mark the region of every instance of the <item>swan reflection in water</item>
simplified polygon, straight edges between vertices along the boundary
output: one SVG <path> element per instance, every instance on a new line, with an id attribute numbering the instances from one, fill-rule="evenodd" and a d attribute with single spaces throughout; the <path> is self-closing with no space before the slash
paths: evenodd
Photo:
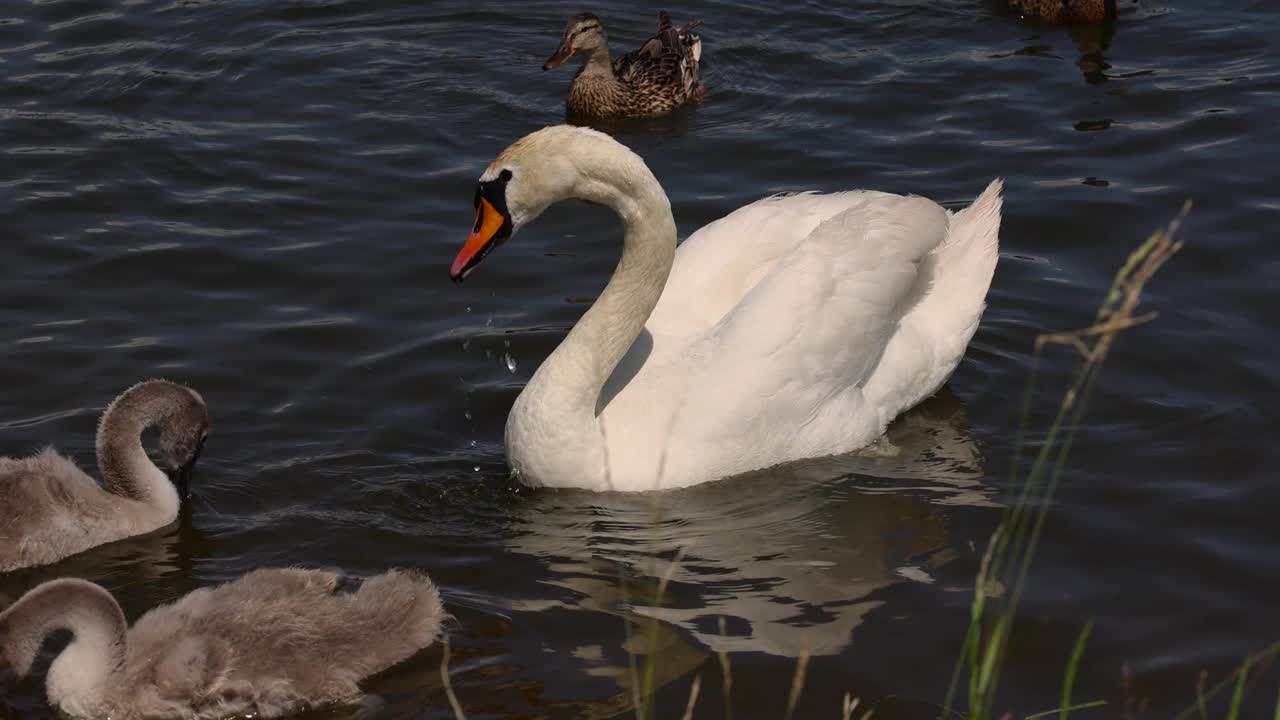
<path id="1" fill-rule="evenodd" d="M 897 582 L 933 582 L 932 569 L 956 556 L 949 544 L 944 505 L 993 506 L 993 489 L 983 484 L 982 460 L 973 438 L 964 427 L 964 406 L 947 390 L 900 418 L 889 429 L 886 442 L 860 453 L 796 464 L 666 493 L 593 493 L 553 490 L 537 494 L 525 508 L 510 541 L 512 550 L 537 557 L 549 567 L 549 583 L 565 589 L 561 599 L 514 601 L 512 610 L 538 612 L 556 609 L 585 610 L 658 619 L 659 682 L 670 681 L 701 664 L 708 652 L 757 652 L 794 659 L 805 647 L 810 655 L 833 655 L 849 645 L 855 630 L 880 603 L 873 593 Z M 626 656 L 598 646 L 571 649 L 587 674 L 614 677 L 624 689 L 630 684 Z M 645 622 L 645 638 L 631 638 L 627 651 L 645 652 L 651 625 Z M 662 577 L 671 579 L 662 604 L 653 602 Z M 723 616 L 725 633 L 717 629 Z"/>

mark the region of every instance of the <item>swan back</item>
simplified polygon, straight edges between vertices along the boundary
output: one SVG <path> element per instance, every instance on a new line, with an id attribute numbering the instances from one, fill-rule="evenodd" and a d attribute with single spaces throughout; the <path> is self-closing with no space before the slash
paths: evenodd
<path id="1" fill-rule="evenodd" d="M 101 522 L 110 517 L 109 496 L 74 463 L 51 448 L 45 448 L 36 455 L 24 458 L 0 458 L 0 536 L 7 540 L 0 544 L 0 573 L 28 566 L 51 563 L 96 544 L 92 539 L 99 536 Z"/>
<path id="2" fill-rule="evenodd" d="M 958 364 L 980 318 L 997 257 L 1001 183 L 996 180 L 969 209 L 953 215 L 929 199 L 868 191 L 780 196 L 759 201 L 703 228 L 681 245 L 668 285 L 648 324 L 647 344 L 636 343 L 604 390 L 610 401 L 600 415 L 607 428 L 611 480 L 616 488 L 638 490 L 691 484 L 796 460 L 852 451 L 877 439 L 896 415 L 936 391 Z"/>
<path id="3" fill-rule="evenodd" d="M 142 616 L 126 635 L 124 617 L 111 595 L 95 584 L 80 580 L 56 580 L 41 584 L 0 615 L 0 676 L 25 676 L 43 639 L 54 629 L 71 629 L 74 639 L 49 668 L 47 687 L 50 703 L 72 717 L 159 718 L 206 719 L 254 715 L 274 717 L 305 708 L 352 700 L 359 696 L 358 682 L 407 658 L 437 640 L 446 616 L 436 587 L 427 576 L 411 571 L 395 570 L 358 583 L 329 572 L 299 569 L 260 569 L 219 587 L 196 590 L 174 603 L 154 609 Z"/>
<path id="4" fill-rule="evenodd" d="M 131 703 L 144 714 L 213 717 L 256 712 L 264 716 L 273 716 L 307 707 L 349 700 L 359 696 L 358 682 L 407 658 L 437 640 L 446 616 L 437 589 L 427 576 L 408 570 L 393 571 L 355 583 L 331 572 L 299 569 L 261 569 L 220 587 L 195 591 L 173 604 L 155 609 L 141 617 L 130 632 L 127 669 L 120 698 L 121 707 Z"/>

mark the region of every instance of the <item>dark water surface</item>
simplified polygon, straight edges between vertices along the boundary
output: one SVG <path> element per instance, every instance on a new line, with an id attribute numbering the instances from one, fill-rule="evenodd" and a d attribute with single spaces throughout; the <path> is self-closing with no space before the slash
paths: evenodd
<path id="1" fill-rule="evenodd" d="M 1193 197 L 1186 247 L 1150 289 L 1161 319 L 1122 340 L 1110 360 L 1047 529 L 997 707 L 1022 715 L 1053 706 L 1075 633 L 1097 619 L 1075 694 L 1112 702 L 1097 714 L 1121 715 L 1127 691 L 1162 717 L 1190 702 L 1202 667 L 1218 679 L 1248 652 L 1280 638 L 1276 379 L 1280 361 L 1275 310 L 1280 51 L 1271 1 L 1144 0 L 1111 28 L 1067 32 L 1024 23 L 981 0 L 867 0 L 855 3 L 691 2 L 671 9 L 679 20 L 704 17 L 707 103 L 669 118 L 609 128 L 647 160 L 670 195 L 681 235 L 770 191 L 866 187 L 926 195 L 959 208 L 997 175 L 1008 181 L 1001 257 L 984 322 L 948 389 L 892 428 L 899 454 L 832 459 L 668 493 L 656 517 L 653 497 L 528 490 L 507 481 L 501 442 L 505 415 L 520 388 L 606 281 L 619 250 L 617 224 L 602 210 L 563 205 L 500 250 L 461 288 L 446 273 L 471 221 L 474 180 L 496 152 L 529 130 L 559 121 L 570 71 L 542 72 L 567 16 L 586 8 L 603 15 L 619 48 L 649 32 L 657 9 L 640 2 L 557 3 L 0 0 L 0 388 L 0 454 L 25 454 L 51 441 L 90 468 L 96 417 L 119 390 L 150 375 L 190 382 L 209 400 L 216 427 L 198 471 L 192 516 L 179 526 L 0 581 L 1 603 L 48 576 L 75 574 L 106 584 L 133 618 L 157 604 L 264 565 L 311 564 L 370 574 L 396 564 L 426 568 L 443 587 L 452 613 L 453 682 L 470 717 L 628 717 L 633 705 L 625 640 L 624 618 L 657 617 L 659 712 L 678 718 L 695 674 L 704 679 L 697 717 L 725 717 L 718 651 L 730 653 L 734 717 L 781 717 L 800 648 L 814 655 L 798 717 L 837 717 L 846 690 L 877 706 L 877 717 L 932 717 L 959 649 L 981 550 L 997 519 L 1034 334 L 1082 325 L 1128 250 Z M 369 684 L 390 717 L 449 717 L 436 648 Z M 38 684 L 28 683 L 2 703 L 20 718 L 45 716 Z M 1256 685 L 1249 714 L 1268 713 L 1278 685 L 1274 670 Z M 1067 351 L 1050 355 L 1042 377 L 1052 387 L 1074 367 Z M 657 579 L 670 572 L 670 599 L 652 607 Z"/>

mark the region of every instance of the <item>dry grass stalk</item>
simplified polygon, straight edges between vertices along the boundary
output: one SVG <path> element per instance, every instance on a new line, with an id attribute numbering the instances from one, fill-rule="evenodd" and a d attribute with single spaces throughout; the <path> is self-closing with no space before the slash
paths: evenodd
<path id="1" fill-rule="evenodd" d="M 694 709 L 699 695 L 700 689 L 701 675 L 696 675 L 692 683 L 686 709 L 681 720 L 692 720 Z"/>
<path id="2" fill-rule="evenodd" d="M 723 691 L 725 715 L 726 720 L 732 720 L 732 675 L 730 661 L 727 652 L 718 650 L 717 654 L 722 672 Z M 723 640 L 727 636 L 725 616 L 719 616 L 718 621 L 719 634 Z"/>
<path id="3" fill-rule="evenodd" d="M 466 716 L 456 695 L 451 685 L 448 665 L 450 658 L 450 644 L 447 637 L 442 637 L 442 651 L 441 671 L 442 683 L 454 714 L 455 720 L 466 720 Z"/>
<path id="4" fill-rule="evenodd" d="M 810 654 L 807 638 L 803 638 L 790 692 L 785 716 L 786 720 L 791 720 L 794 710 L 803 691 Z"/>

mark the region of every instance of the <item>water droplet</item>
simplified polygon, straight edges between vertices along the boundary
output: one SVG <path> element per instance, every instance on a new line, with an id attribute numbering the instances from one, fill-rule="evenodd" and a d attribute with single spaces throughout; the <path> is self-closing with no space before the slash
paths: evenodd
<path id="1" fill-rule="evenodd" d="M 470 313 L 472 310 L 471 306 L 467 305 L 465 309 L 465 312 Z"/>
<path id="2" fill-rule="evenodd" d="M 473 419 L 473 418 L 472 414 L 470 410 L 466 410 L 464 413 L 465 419 L 469 421 Z"/>
<path id="3" fill-rule="evenodd" d="M 510 341 L 505 339 L 504 339 L 503 343 L 505 348 L 510 348 Z"/>
<path id="4" fill-rule="evenodd" d="M 467 350 L 469 347 L 470 343 L 470 339 L 466 339 L 462 344 L 462 349 Z"/>
<path id="5" fill-rule="evenodd" d="M 505 356 L 506 365 L 510 373 L 514 373 L 516 371 L 517 365 L 515 360 L 509 352 Z"/>
<path id="6" fill-rule="evenodd" d="M 470 442 L 470 447 L 476 447 L 478 443 L 477 442 L 476 440 L 472 439 Z"/>
<path id="7" fill-rule="evenodd" d="M 479 465 L 475 465 L 474 467 L 474 471 L 478 473 L 482 470 L 481 469 Z"/>

